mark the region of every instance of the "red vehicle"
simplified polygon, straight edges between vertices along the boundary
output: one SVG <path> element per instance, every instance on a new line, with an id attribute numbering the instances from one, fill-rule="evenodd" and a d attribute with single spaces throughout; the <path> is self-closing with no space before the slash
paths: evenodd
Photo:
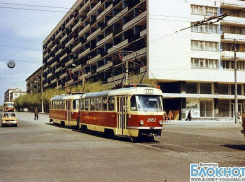
<path id="1" fill-rule="evenodd" d="M 79 98 L 83 95 L 80 93 L 74 93 L 70 95 L 59 95 L 52 98 L 51 97 L 50 103 L 49 114 L 50 122 L 51 122 L 63 125 L 64 126 L 77 126 L 77 121 L 79 109 Z"/>
<path id="2" fill-rule="evenodd" d="M 160 136 L 163 128 L 163 117 L 162 94 L 161 90 L 154 88 L 143 86 L 144 87 L 131 87 L 118 89 L 107 91 L 92 93 L 87 93 L 81 96 L 80 101 L 79 124 L 79 128 L 83 130 L 87 130 L 86 129 L 95 131 L 108 133 L 108 134 L 126 137 L 130 137 L 132 141 L 136 140 L 141 136 L 146 136 L 150 138 L 150 139 L 154 139 L 154 136 Z"/>
<path id="3" fill-rule="evenodd" d="M 2 111 L 7 112 L 14 112 L 14 102 L 4 102 L 4 110 Z"/>

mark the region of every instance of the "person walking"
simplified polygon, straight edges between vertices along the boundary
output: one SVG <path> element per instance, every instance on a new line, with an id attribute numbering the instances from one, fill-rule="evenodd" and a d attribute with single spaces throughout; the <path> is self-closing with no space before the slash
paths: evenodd
<path id="1" fill-rule="evenodd" d="M 172 119 L 173 117 L 173 114 L 171 110 L 170 110 L 168 114 L 169 123 Z"/>
<path id="2" fill-rule="evenodd" d="M 163 114 L 164 122 L 167 122 L 167 114 L 165 110 L 164 109 Z"/>
<path id="3" fill-rule="evenodd" d="M 36 106 L 34 113 L 34 117 L 35 115 L 34 120 L 38 120 L 38 108 Z"/>
<path id="4" fill-rule="evenodd" d="M 189 121 L 187 120 L 191 121 L 192 117 L 191 119 L 191 109 L 188 113 L 188 115 L 186 121 Z"/>

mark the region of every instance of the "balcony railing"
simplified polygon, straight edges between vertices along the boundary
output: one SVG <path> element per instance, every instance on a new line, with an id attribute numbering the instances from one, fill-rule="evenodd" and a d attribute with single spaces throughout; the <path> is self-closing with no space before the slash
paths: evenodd
<path id="1" fill-rule="evenodd" d="M 56 56 L 62 52 L 62 48 L 61 48 L 55 53 L 55 57 Z"/>
<path id="2" fill-rule="evenodd" d="M 100 13 L 101 14 L 97 16 L 96 20 L 98 20 L 102 17 L 107 13 L 109 13 L 109 11 L 113 8 L 113 4 L 111 4 L 111 5 L 107 7 L 104 11 Z"/>
<path id="3" fill-rule="evenodd" d="M 111 61 L 110 63 L 108 63 L 98 68 L 97 68 L 96 72 L 99 72 L 107 69 L 111 67 L 113 64 Z"/>
<path id="4" fill-rule="evenodd" d="M 127 7 L 124 9 L 112 18 L 108 21 L 107 25 L 109 26 L 110 25 L 116 21 L 118 19 L 124 14 L 128 11 L 128 7 Z"/>
<path id="5" fill-rule="evenodd" d="M 109 49 L 108 50 L 108 54 L 116 50 L 117 49 L 119 49 L 124 46 L 128 44 L 128 39 L 125 40 L 118 44 L 114 46 Z"/>
<path id="6" fill-rule="evenodd" d="M 67 77 L 67 73 L 63 73 L 60 77 L 60 79 L 62 79 L 66 77 Z"/>
<path id="7" fill-rule="evenodd" d="M 92 33 L 92 34 L 87 37 L 87 40 L 89 40 L 101 31 L 101 28 L 98 29 Z"/>
<path id="8" fill-rule="evenodd" d="M 73 71 L 70 72 L 74 73 L 80 70 L 82 67 L 80 64 L 79 66 L 78 66 L 71 70 Z"/>
<path id="9" fill-rule="evenodd" d="M 57 65 L 59 63 L 55 62 L 52 64 L 51 63 L 51 67 L 53 67 Z"/>
<path id="10" fill-rule="evenodd" d="M 55 37 L 56 39 L 60 36 L 62 35 L 62 29 Z"/>
<path id="11" fill-rule="evenodd" d="M 123 78 L 124 74 L 123 72 L 122 74 L 112 77 L 108 78 L 108 82 L 112 82 L 114 80 L 118 80 Z"/>
<path id="12" fill-rule="evenodd" d="M 138 22 L 142 19 L 146 17 L 147 13 L 146 11 L 142 13 L 133 19 L 128 22 L 124 25 L 123 26 L 122 28 L 123 30 L 126 29 L 137 22 Z"/>
<path id="13" fill-rule="evenodd" d="M 139 56 L 147 53 L 147 48 L 142 48 L 144 49 L 141 49 L 128 55 L 123 57 L 123 61 L 125 61 L 136 58 Z"/>
<path id="14" fill-rule="evenodd" d="M 79 13 L 83 12 L 87 7 L 90 3 L 90 0 L 88 2 L 84 4 L 84 5 L 79 11 Z"/>
<path id="15" fill-rule="evenodd" d="M 87 61 L 87 64 L 90 64 L 94 62 L 100 58 L 101 58 L 101 54 L 98 55 Z"/>
<path id="16" fill-rule="evenodd" d="M 78 34 L 79 34 L 79 36 L 83 34 L 84 32 L 85 34 L 85 31 L 89 29 L 90 25 L 89 23 L 88 25 L 81 30 Z"/>
<path id="17" fill-rule="evenodd" d="M 66 28 L 70 26 L 74 21 L 74 16 L 65 26 Z"/>
<path id="18" fill-rule="evenodd" d="M 74 60 L 75 59 L 72 59 L 67 62 L 65 64 L 66 67 L 72 64 Z"/>
<path id="19" fill-rule="evenodd" d="M 61 62 L 65 57 L 67 57 L 68 54 L 67 53 L 63 55 L 60 59 Z"/>
<path id="20" fill-rule="evenodd" d="M 54 57 L 50 57 L 47 61 L 48 64 L 53 58 Z"/>
<path id="21" fill-rule="evenodd" d="M 90 51 L 90 48 L 87 49 L 81 53 L 79 54 L 78 58 L 81 58 L 82 57 Z"/>
<path id="22" fill-rule="evenodd" d="M 219 22 L 221 23 L 219 24 L 224 25 L 228 25 L 241 26 L 245 26 L 245 18 L 237 17 L 233 17 L 229 16 L 227 17 Z"/>
<path id="23" fill-rule="evenodd" d="M 224 60 L 232 60 L 234 57 L 234 52 L 232 51 L 222 51 L 221 54 L 221 59 Z M 245 60 L 245 52 L 237 52 L 236 55 L 237 60 Z"/>
<path id="24" fill-rule="evenodd" d="M 75 46 L 72 50 L 71 52 L 75 52 L 82 44 L 81 42 Z"/>
<path id="25" fill-rule="evenodd" d="M 234 41 L 235 38 L 237 42 L 238 43 L 245 43 L 245 35 L 235 34 L 228 33 L 224 33 L 221 38 L 222 38 L 222 42 L 231 43 L 235 42 Z"/>
<path id="26" fill-rule="evenodd" d="M 60 72 L 58 71 L 62 70 L 62 67 L 59 67 L 59 68 L 55 70 L 55 73 Z"/>
<path id="27" fill-rule="evenodd" d="M 74 38 L 73 38 L 65 44 L 65 47 L 68 47 L 74 40 Z"/>
<path id="28" fill-rule="evenodd" d="M 88 16 L 94 11 L 101 5 L 101 1 L 100 1 L 87 13 L 87 17 Z"/>
<path id="29" fill-rule="evenodd" d="M 245 3 L 244 1 L 234 0 L 221 0 L 221 8 L 227 8 L 236 9 L 240 9 L 245 8 Z"/>
<path id="30" fill-rule="evenodd" d="M 60 41 L 61 44 L 67 37 L 67 34 L 65 34 Z"/>
<path id="31" fill-rule="evenodd" d="M 112 33 L 108 35 L 104 38 L 98 42 L 97 41 L 97 46 L 99 46 L 104 43 L 108 41 L 109 39 L 113 37 L 113 33 Z"/>

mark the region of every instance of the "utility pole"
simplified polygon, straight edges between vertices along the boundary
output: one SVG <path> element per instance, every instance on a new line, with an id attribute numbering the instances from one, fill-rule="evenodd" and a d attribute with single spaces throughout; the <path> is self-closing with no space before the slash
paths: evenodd
<path id="1" fill-rule="evenodd" d="M 128 64 L 128 60 L 126 60 L 126 76 L 125 81 L 126 83 L 124 84 L 129 85 L 129 71 Z"/>
<path id="2" fill-rule="evenodd" d="M 235 95 L 235 109 L 234 113 L 235 117 L 235 123 L 238 123 L 238 117 L 237 119 L 238 114 L 237 116 L 238 112 L 238 107 L 237 92 L 237 66 L 236 51 L 236 39 L 234 39 L 234 46 L 233 44 L 234 50 L 234 73 L 235 87 L 235 91 L 234 89 Z"/>

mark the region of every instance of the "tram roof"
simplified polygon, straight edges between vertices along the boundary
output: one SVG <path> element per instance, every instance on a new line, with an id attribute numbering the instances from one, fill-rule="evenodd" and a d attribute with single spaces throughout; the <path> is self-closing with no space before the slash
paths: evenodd
<path id="1" fill-rule="evenodd" d="M 160 89 L 149 87 L 130 87 L 128 88 L 123 88 L 112 90 L 105 91 L 99 92 L 97 92 L 87 93 L 82 96 L 82 98 L 86 98 L 101 97 L 113 96 L 122 95 L 162 95 L 162 91 Z M 152 93 L 146 93 L 146 90 L 152 90 Z"/>
<path id="2" fill-rule="evenodd" d="M 73 95 L 57 95 L 51 98 L 50 101 L 61 100 L 69 100 L 78 99 L 84 94 L 77 94 Z"/>

